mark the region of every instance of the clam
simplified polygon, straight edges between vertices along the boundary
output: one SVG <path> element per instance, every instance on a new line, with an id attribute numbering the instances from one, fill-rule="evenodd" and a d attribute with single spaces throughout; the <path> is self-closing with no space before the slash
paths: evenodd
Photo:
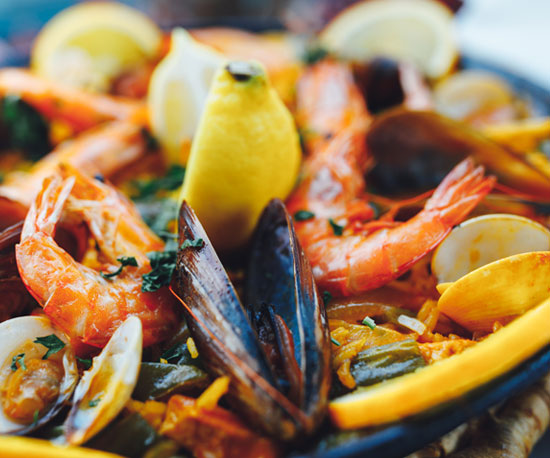
<path id="1" fill-rule="evenodd" d="M 25 434 L 43 424 L 57 414 L 71 396 L 78 380 L 78 373 L 74 354 L 65 336 L 53 327 L 46 317 L 26 316 L 11 319 L 0 324 L 0 434 Z M 51 342 L 50 347 L 36 342 L 37 338 L 46 338 L 46 342 Z M 51 352 L 53 347 L 57 348 L 57 352 Z"/>
<path id="2" fill-rule="evenodd" d="M 93 361 L 92 367 L 84 373 L 74 393 L 73 405 L 64 425 L 66 442 L 73 445 L 78 445 L 84 443 L 107 425 L 118 415 L 130 398 L 136 384 L 141 360 L 142 346 L 142 327 L 140 319 L 131 315 L 117 329 L 101 352 Z"/>
<path id="3" fill-rule="evenodd" d="M 528 162 L 522 156 L 491 141 L 478 132 L 463 124 L 432 112 L 413 111 L 397 108 L 384 113 L 374 120 L 367 135 L 367 144 L 375 163 L 368 176 L 368 181 L 380 191 L 392 194 L 407 192 L 415 192 L 436 187 L 452 168 L 465 157 L 471 156 L 489 171 L 497 176 L 500 182 L 524 193 L 546 199 L 550 199 L 550 179 L 543 170 Z"/>
<path id="4" fill-rule="evenodd" d="M 468 330 L 486 333 L 491 332 L 496 322 L 504 325 L 550 297 L 550 291 L 548 283 L 550 276 L 550 251 L 520 253 L 504 258 L 485 265 L 469 273 L 453 283 L 445 289 L 438 302 L 438 309 Z"/>
<path id="5" fill-rule="evenodd" d="M 550 231 L 540 224 L 528 218 L 509 214 L 491 214 L 476 217 L 466 221 L 453 229 L 443 242 L 439 246 L 434 253 L 431 266 L 434 274 L 439 282 L 453 282 L 474 270 L 482 266 L 502 258 L 526 252 L 550 250 Z"/>
<path id="6" fill-rule="evenodd" d="M 174 287 L 175 293 L 181 300 L 191 333 L 207 370 L 215 376 L 230 376 L 231 382 L 227 399 L 244 417 L 268 434 L 286 441 L 305 437 L 317 427 L 325 413 L 330 379 L 329 352 L 329 341 L 322 302 L 316 289 L 310 267 L 298 243 L 289 215 L 281 201 L 274 201 L 263 211 L 253 243 L 248 284 L 249 290 L 246 296 L 247 310 L 243 307 L 208 238 L 191 208 L 184 202 L 181 207 L 179 221 L 179 249 Z"/>

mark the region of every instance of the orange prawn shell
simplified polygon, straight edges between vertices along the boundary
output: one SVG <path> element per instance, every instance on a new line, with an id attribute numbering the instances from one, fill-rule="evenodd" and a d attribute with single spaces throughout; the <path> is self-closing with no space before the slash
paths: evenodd
<path id="1" fill-rule="evenodd" d="M 173 299 L 166 287 L 151 293 L 141 291 L 142 275 L 150 271 L 150 265 L 146 252 L 163 250 L 163 243 L 139 218 L 133 206 L 114 189 L 66 167 L 63 173 L 69 178 L 54 177 L 45 180 L 43 189 L 38 195 L 26 218 L 20 243 L 16 247 L 17 264 L 23 282 L 53 322 L 66 332 L 74 343 L 103 347 L 117 327 L 130 315 L 138 316 L 142 320 L 145 346 L 162 340 L 178 321 Z M 112 279 L 102 278 L 98 271 L 79 263 L 57 244 L 53 237 L 55 227 L 62 215 L 65 207 L 69 209 L 73 218 L 80 216 L 85 221 L 98 245 L 103 261 L 101 269 L 113 273 L 119 266 L 117 259 L 121 256 L 134 256 L 138 267 L 125 267 L 121 273 Z"/>

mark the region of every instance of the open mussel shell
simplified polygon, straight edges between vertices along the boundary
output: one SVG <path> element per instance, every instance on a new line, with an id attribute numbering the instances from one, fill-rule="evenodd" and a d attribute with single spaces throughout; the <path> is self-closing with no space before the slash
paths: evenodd
<path id="1" fill-rule="evenodd" d="M 239 300 L 234 289 L 205 232 L 191 208 L 183 201 L 179 218 L 179 249 L 173 289 L 183 304 L 188 325 L 202 360 L 208 371 L 215 376 L 230 376 L 231 382 L 227 399 L 248 421 L 270 435 L 286 441 L 296 439 L 300 433 L 309 432 L 313 422 L 310 413 L 317 418 L 317 408 L 306 412 L 284 395 L 279 389 L 278 377 L 271 365 L 245 310 Z M 309 368 L 303 376 L 303 382 L 307 387 L 314 371 Z M 320 322 L 318 318 L 311 323 L 288 324 L 289 329 L 295 326 L 315 326 Z M 310 290 L 298 293 L 299 299 L 308 294 L 317 294 Z M 195 246 L 181 247 L 186 240 L 193 240 Z M 295 348 L 305 344 L 297 334 Z M 312 399 L 306 388 L 302 399 Z M 321 407 L 326 403 L 326 399 L 318 398 Z M 282 320 L 286 320 L 286 312 L 280 311 Z M 324 390 L 326 381 L 316 388 Z M 308 357 L 299 359 L 304 364 Z M 204 240 L 202 244 L 196 243 L 199 239 Z M 281 281 L 273 277 L 273 283 Z M 308 284 L 302 279 L 299 284 Z M 298 347 L 297 352 L 302 353 L 302 349 Z M 309 405 L 310 401 L 304 401 L 305 405 Z"/>
<path id="2" fill-rule="evenodd" d="M 546 199 L 550 199 L 550 178 L 519 155 L 489 140 L 479 133 L 463 124 L 432 112 L 414 111 L 398 108 L 389 111 L 375 118 L 367 134 L 367 144 L 375 164 L 368 174 L 368 180 L 378 191 L 394 195 L 406 192 L 416 192 L 436 187 L 453 167 L 467 156 L 471 156 L 491 173 L 495 174 L 500 182 L 524 193 Z"/>
<path id="3" fill-rule="evenodd" d="M 548 282 L 550 275 L 550 251 L 523 253 L 507 257 L 478 268 L 453 283 L 445 289 L 438 302 L 438 309 L 468 330 L 486 333 L 493 331 L 493 327 L 496 321 L 504 325 L 550 297 Z"/>
<path id="4" fill-rule="evenodd" d="M 453 282 L 476 269 L 499 259 L 517 254 L 536 251 L 550 251 L 550 231 L 540 224 L 528 218 L 509 214 L 491 214 L 472 218 L 455 227 L 435 251 L 432 260 L 432 271 L 440 283 L 445 282 Z"/>
<path id="5" fill-rule="evenodd" d="M 265 208 L 257 226 L 253 240 L 246 284 L 244 304 L 254 325 L 265 344 L 276 351 L 278 361 L 274 364 L 285 377 L 279 388 L 287 391 L 287 396 L 306 413 L 311 421 L 310 430 L 322 419 L 326 408 L 330 379 L 330 344 L 324 306 L 316 287 L 310 265 L 298 241 L 291 219 L 283 203 L 278 199 L 274 199 Z M 292 335 L 292 342 L 285 336 Z M 284 388 L 285 380 L 290 386 Z"/>
<path id="6" fill-rule="evenodd" d="M 66 442 L 73 445 L 80 445 L 92 437 L 111 422 L 120 412 L 129 400 L 137 382 L 141 360 L 143 332 L 140 319 L 134 316 L 130 316 L 117 329 L 99 355 L 95 357 L 91 368 L 84 373 L 74 393 L 73 405 L 64 425 Z"/>
<path id="7" fill-rule="evenodd" d="M 42 425 L 54 417 L 70 398 L 78 380 L 78 373 L 75 356 L 64 334 L 54 328 L 46 317 L 26 316 L 11 319 L 0 324 L 0 434 L 25 434 Z M 17 387 L 12 385 L 11 377 L 16 376 L 18 365 L 20 371 L 28 372 L 30 376 L 28 380 L 31 384 L 27 389 L 32 389 L 32 383 L 39 384 L 36 388 L 36 395 L 29 398 L 34 400 L 35 396 L 42 397 L 38 388 L 47 388 L 46 392 L 51 392 L 54 378 L 44 378 L 53 372 L 49 369 L 44 367 L 45 364 L 54 364 L 63 371 L 57 387 L 58 391 L 56 399 L 35 418 L 31 416 L 28 421 L 16 420 L 7 414 L 6 409 L 9 401 L 8 397 L 13 394 L 11 387 L 24 390 L 27 383 L 21 378 Z M 38 338 L 53 335 L 65 343 L 64 347 L 58 351 L 57 355 L 49 356 L 49 361 L 43 359 L 49 348 L 33 342 Z M 41 367 L 33 367 L 32 360 L 37 360 L 41 362 Z M 38 374 L 33 383 L 32 372 Z M 27 407 L 21 403 L 21 408 Z M 23 363 L 20 361 L 23 354 Z"/>

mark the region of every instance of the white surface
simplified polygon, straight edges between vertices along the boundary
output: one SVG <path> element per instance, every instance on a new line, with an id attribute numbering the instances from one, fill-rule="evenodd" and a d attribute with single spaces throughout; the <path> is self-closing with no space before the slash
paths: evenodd
<path id="1" fill-rule="evenodd" d="M 502 66 L 543 86 L 550 89 L 550 0 L 466 0 L 465 5 L 458 15 L 457 30 L 459 45 L 462 52 Z"/>

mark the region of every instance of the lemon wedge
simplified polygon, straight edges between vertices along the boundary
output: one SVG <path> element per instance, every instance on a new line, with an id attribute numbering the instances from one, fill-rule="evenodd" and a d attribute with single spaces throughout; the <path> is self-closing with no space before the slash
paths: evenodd
<path id="1" fill-rule="evenodd" d="M 208 93 L 215 71 L 224 63 L 224 57 L 209 47 L 195 41 L 188 32 L 181 28 L 177 28 L 172 32 L 170 52 L 155 69 L 150 82 L 148 94 L 148 106 L 153 132 L 162 145 L 169 163 L 177 163 L 184 164 L 187 160 L 191 140 L 196 130 Z"/>
<path id="2" fill-rule="evenodd" d="M 257 61 L 231 61 L 217 71 L 191 149 L 181 196 L 195 211 L 216 250 L 229 251 L 242 247 L 248 240 L 265 205 L 274 197 L 285 199 L 295 185 L 301 156 L 298 134 L 292 116 L 270 83 L 263 66 Z"/>
<path id="3" fill-rule="evenodd" d="M 123 4 L 107 2 L 86 2 L 71 7 L 61 12 L 48 22 L 38 35 L 34 43 L 31 55 L 31 67 L 38 74 L 53 80 L 74 86 L 99 91 L 107 90 L 113 77 L 128 69 L 156 56 L 160 49 L 162 41 L 162 33 L 156 25 L 142 13 Z"/>
<path id="4" fill-rule="evenodd" d="M 347 59 L 362 61 L 378 56 L 385 56 L 401 60 L 413 61 L 428 77 L 437 78 L 449 72 L 456 60 L 458 55 L 453 33 L 452 12 L 435 0 L 369 0 L 352 5 L 337 16 L 322 32 L 320 36 L 321 44 L 329 50 Z"/>

